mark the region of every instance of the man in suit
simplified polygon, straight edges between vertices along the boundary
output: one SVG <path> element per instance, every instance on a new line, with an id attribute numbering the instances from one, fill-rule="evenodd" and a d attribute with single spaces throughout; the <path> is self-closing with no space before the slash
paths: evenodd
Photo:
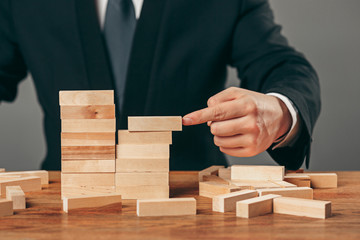
<path id="1" fill-rule="evenodd" d="M 28 73 L 32 75 L 40 104 L 44 112 L 44 124 L 48 152 L 41 168 L 52 170 L 60 169 L 60 125 L 58 99 L 58 90 L 115 89 L 117 102 L 117 128 L 127 128 L 127 115 L 186 115 L 183 120 L 184 125 L 197 125 L 184 128 L 184 132 L 174 133 L 170 165 L 171 170 L 199 170 L 211 165 L 226 165 L 225 157 L 221 152 L 236 156 L 251 156 L 267 150 L 276 162 L 290 169 L 298 169 L 305 159 L 308 166 L 312 131 L 320 111 L 320 95 L 318 79 L 314 70 L 307 60 L 290 46 L 280 32 L 280 27 L 274 23 L 272 12 L 267 0 L 132 0 L 65 0 L 1 0 L 0 5 L 0 101 L 13 101 L 16 96 L 17 85 Z M 227 65 L 235 67 L 241 80 L 241 88 L 224 89 Z"/>

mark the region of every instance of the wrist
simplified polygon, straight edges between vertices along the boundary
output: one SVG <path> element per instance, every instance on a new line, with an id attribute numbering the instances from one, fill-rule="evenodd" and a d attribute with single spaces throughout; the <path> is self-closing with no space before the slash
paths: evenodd
<path id="1" fill-rule="evenodd" d="M 275 139 L 276 140 L 286 135 L 290 131 L 292 124 L 292 117 L 290 112 L 288 108 L 285 103 L 278 98 L 276 97 L 274 97 L 279 105 L 280 112 L 280 116 L 279 129 Z"/>

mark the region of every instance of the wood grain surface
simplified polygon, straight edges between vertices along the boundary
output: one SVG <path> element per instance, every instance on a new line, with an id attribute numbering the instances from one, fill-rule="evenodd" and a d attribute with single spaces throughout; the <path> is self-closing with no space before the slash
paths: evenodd
<path id="1" fill-rule="evenodd" d="M 332 217 L 325 220 L 278 214 L 273 214 L 247 219 L 237 218 L 234 212 L 220 213 L 211 211 L 211 199 L 198 196 L 197 183 L 197 172 L 170 172 L 171 197 L 195 197 L 197 201 L 197 216 L 145 217 L 136 217 L 136 200 L 123 200 L 123 208 L 121 214 L 105 208 L 103 212 L 87 211 L 70 214 L 63 213 L 61 207 L 59 174 L 55 172 L 50 174 L 50 184 L 40 192 L 26 193 L 27 201 L 27 210 L 15 210 L 15 215 L 0 218 L 0 239 L 7 239 L 256 239 L 337 239 L 360 239 L 360 172 L 338 172 L 338 189 L 314 189 L 314 199 L 332 201 Z"/>

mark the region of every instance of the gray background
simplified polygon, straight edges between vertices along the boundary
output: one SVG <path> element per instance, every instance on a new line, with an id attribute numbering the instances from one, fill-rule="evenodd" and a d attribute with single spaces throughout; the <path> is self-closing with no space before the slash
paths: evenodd
<path id="1" fill-rule="evenodd" d="M 314 132 L 314 141 L 312 147 L 312 155 L 310 165 L 310 170 L 360 170 L 360 157 L 359 135 L 360 111 L 356 104 L 360 90 L 360 49 L 358 45 L 360 41 L 360 1 L 356 0 L 300 0 L 270 0 L 277 22 L 283 25 L 283 32 L 288 38 L 291 44 L 304 53 L 318 71 L 322 89 L 322 112 Z M 38 105 L 32 81 L 28 79 L 19 85 L 19 95 L 15 103 L 10 104 L 4 103 L 0 106 L 0 167 L 4 167 L 8 170 L 27 170 L 39 168 L 41 162 L 45 154 L 45 145 L 42 126 L 42 112 Z M 252 158 L 228 158 L 231 164 L 274 164 L 270 157 L 265 153 Z M 229 68 L 229 86 L 238 84 L 235 71 Z"/>

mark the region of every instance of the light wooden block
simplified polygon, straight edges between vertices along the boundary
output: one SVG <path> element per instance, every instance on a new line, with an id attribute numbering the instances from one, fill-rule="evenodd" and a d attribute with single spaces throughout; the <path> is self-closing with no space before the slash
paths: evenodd
<path id="1" fill-rule="evenodd" d="M 293 188 L 282 188 L 262 189 L 258 189 L 259 196 L 263 196 L 269 194 L 275 194 L 280 195 L 286 197 L 292 197 L 309 199 L 313 199 L 313 190 L 312 188 L 304 187 L 297 187 Z"/>
<path id="2" fill-rule="evenodd" d="M 68 197 L 78 196 L 83 195 L 83 196 L 94 195 L 100 195 L 117 192 L 115 186 L 66 186 L 62 185 L 61 188 L 61 198 Z"/>
<path id="3" fill-rule="evenodd" d="M 297 185 L 290 183 L 286 181 L 278 181 L 268 180 L 268 181 L 273 183 L 277 185 L 282 188 L 297 187 Z"/>
<path id="4" fill-rule="evenodd" d="M 331 216 L 331 201 L 325 201 L 305 199 L 286 197 L 280 197 L 275 199 L 274 200 L 274 213 L 286 214 L 298 216 L 301 216 L 324 219 Z"/>
<path id="5" fill-rule="evenodd" d="M 0 217 L 13 215 L 13 202 L 10 200 L 4 199 L 0 199 Z"/>
<path id="6" fill-rule="evenodd" d="M 172 144 L 172 132 L 170 131 L 147 132 L 131 132 L 127 130 L 118 130 L 118 144 Z"/>
<path id="7" fill-rule="evenodd" d="M 67 213 L 71 212 L 73 210 L 79 210 L 93 208 L 98 208 L 102 209 L 105 207 L 110 208 L 116 210 L 121 210 L 122 206 L 122 199 L 120 194 L 112 193 L 114 194 L 108 194 L 88 196 L 82 196 L 64 197 L 63 200 L 63 211 Z"/>
<path id="8" fill-rule="evenodd" d="M 86 106 L 60 106 L 61 119 L 115 119 L 115 105 L 88 105 Z"/>
<path id="9" fill-rule="evenodd" d="M 116 154 L 117 158 L 142 158 L 146 159 L 155 158 L 168 158 L 170 157 L 169 146 L 168 144 L 155 144 L 143 145 L 137 144 L 139 145 L 131 144 L 121 144 L 116 146 Z"/>
<path id="10" fill-rule="evenodd" d="M 94 187 L 98 186 L 107 187 L 115 186 L 115 173 L 62 173 L 61 176 L 61 182 L 62 186 L 71 186 L 80 187 L 85 186 L 90 187 Z"/>
<path id="11" fill-rule="evenodd" d="M 116 130 L 116 123 L 115 119 L 65 119 L 61 120 L 61 131 L 64 133 L 68 132 L 69 133 L 87 133 L 98 132 L 96 133 L 105 132 L 115 132 Z"/>
<path id="12" fill-rule="evenodd" d="M 241 188 L 233 185 L 227 185 L 215 182 L 199 182 L 199 194 L 200 196 L 212 198 L 218 195 L 229 193 L 242 190 Z"/>
<path id="13" fill-rule="evenodd" d="M 238 191 L 230 193 L 214 196 L 212 200 L 212 210 L 216 212 L 226 212 L 235 211 L 236 209 L 236 202 L 247 199 L 257 197 L 258 195 L 257 191 L 253 190 L 240 190 L 242 191 Z"/>
<path id="14" fill-rule="evenodd" d="M 301 169 L 301 168 L 297 170 L 290 170 L 286 169 L 285 172 L 285 174 L 294 173 L 304 173 L 304 169 Z"/>
<path id="15" fill-rule="evenodd" d="M 309 176 L 308 175 L 296 176 L 297 174 L 295 175 L 288 175 L 284 176 L 284 181 L 286 181 L 295 185 L 298 187 L 311 187 L 311 181 Z"/>
<path id="16" fill-rule="evenodd" d="M 203 176 L 208 175 L 218 175 L 219 169 L 221 169 L 225 167 L 223 166 L 218 165 L 215 165 L 211 166 L 207 168 L 200 171 L 199 170 L 198 176 L 199 174 L 199 182 L 202 182 L 203 180 Z"/>
<path id="17" fill-rule="evenodd" d="M 5 172 L 5 168 L 0 168 L 0 172 Z"/>
<path id="18" fill-rule="evenodd" d="M 230 182 L 234 185 L 235 185 L 244 189 L 244 188 L 249 189 L 253 189 L 251 190 L 257 189 L 276 188 L 281 188 L 281 186 L 273 182 L 265 180 L 231 180 Z"/>
<path id="19" fill-rule="evenodd" d="M 229 168 L 220 168 L 218 171 L 218 175 L 219 177 L 227 180 L 231 180 L 231 167 L 227 167 Z"/>
<path id="20" fill-rule="evenodd" d="M 213 182 L 217 182 L 222 184 L 231 185 L 231 180 L 226 180 L 215 175 L 205 175 L 203 176 L 203 180 L 204 182 L 208 181 Z"/>
<path id="21" fill-rule="evenodd" d="M 59 94 L 59 102 L 61 106 L 70 105 L 113 105 L 114 103 L 114 91 L 112 90 L 100 90 L 96 91 L 60 91 Z"/>
<path id="22" fill-rule="evenodd" d="M 15 178 L 11 180 L 0 180 L 1 196 L 2 197 L 6 197 L 6 187 L 11 186 L 20 186 L 24 193 L 25 192 L 40 191 L 41 189 L 41 178 L 37 177 L 22 177 L 18 178 Z"/>
<path id="23" fill-rule="evenodd" d="M 49 175 L 48 171 L 42 170 L 37 170 L 33 171 L 20 171 L 8 172 L 0 173 L 0 178 L 7 177 L 12 178 L 10 177 L 15 177 L 19 178 L 24 177 L 38 177 L 41 179 L 41 183 L 42 185 L 46 185 L 49 184 Z"/>
<path id="24" fill-rule="evenodd" d="M 135 158 L 118 158 L 120 159 L 116 159 L 116 172 L 169 172 L 169 158 L 153 158 L 149 159 Z"/>
<path id="25" fill-rule="evenodd" d="M 196 215 L 196 202 L 195 198 L 175 198 L 169 199 L 165 199 L 145 200 L 137 200 L 137 216 L 171 216 L 192 215 Z"/>
<path id="26" fill-rule="evenodd" d="M 118 186 L 129 186 L 148 185 L 169 185 L 169 173 L 165 172 L 147 172 L 143 173 L 139 172 L 135 172 L 133 173 L 116 173 L 115 176 L 115 185 Z"/>
<path id="27" fill-rule="evenodd" d="M 246 218 L 250 218 L 264 215 L 269 214 L 273 212 L 273 200 L 277 198 L 282 197 L 280 195 L 270 194 L 269 195 L 252 198 L 236 202 L 236 215 L 237 217 Z"/>
<path id="28" fill-rule="evenodd" d="M 66 146 L 61 148 L 61 156 L 62 160 L 105 160 L 103 159 L 110 160 L 115 160 L 115 145 L 111 146 Z"/>
<path id="29" fill-rule="evenodd" d="M 284 177 L 284 173 L 285 169 L 283 166 L 265 166 L 243 165 L 233 165 L 231 168 L 231 179 L 234 180 L 278 180 L 282 181 Z"/>
<path id="30" fill-rule="evenodd" d="M 62 147 L 69 146 L 115 146 L 115 133 L 110 132 L 108 133 L 61 133 L 61 145 Z"/>
<path id="31" fill-rule="evenodd" d="M 109 172 L 109 173 L 113 172 L 114 174 L 115 170 L 115 160 L 73 160 L 69 161 L 62 161 L 61 165 L 61 169 L 63 173 L 79 173 L 83 172 L 94 173 Z"/>
<path id="32" fill-rule="evenodd" d="M 11 200 L 13 203 L 13 209 L 26 209 L 26 204 L 25 195 L 23 191 L 20 186 L 7 186 L 6 189 L 6 196 L 7 200 Z"/>
<path id="33" fill-rule="evenodd" d="M 148 186 L 143 186 L 139 185 L 141 186 L 116 186 L 116 192 L 120 193 L 121 194 L 123 199 L 156 199 L 169 198 L 169 186 L 167 185 L 158 185 L 154 186 L 146 185 Z"/>
<path id="34" fill-rule="evenodd" d="M 131 131 L 182 131 L 182 117 L 180 116 L 152 116 L 150 117 L 128 117 L 128 130 Z"/>
<path id="35" fill-rule="evenodd" d="M 305 175 L 310 177 L 311 185 L 312 188 L 337 188 L 337 174 L 335 173 L 306 173 L 302 174 L 300 173 L 298 174 L 289 174 L 286 176 L 303 176 Z"/>

